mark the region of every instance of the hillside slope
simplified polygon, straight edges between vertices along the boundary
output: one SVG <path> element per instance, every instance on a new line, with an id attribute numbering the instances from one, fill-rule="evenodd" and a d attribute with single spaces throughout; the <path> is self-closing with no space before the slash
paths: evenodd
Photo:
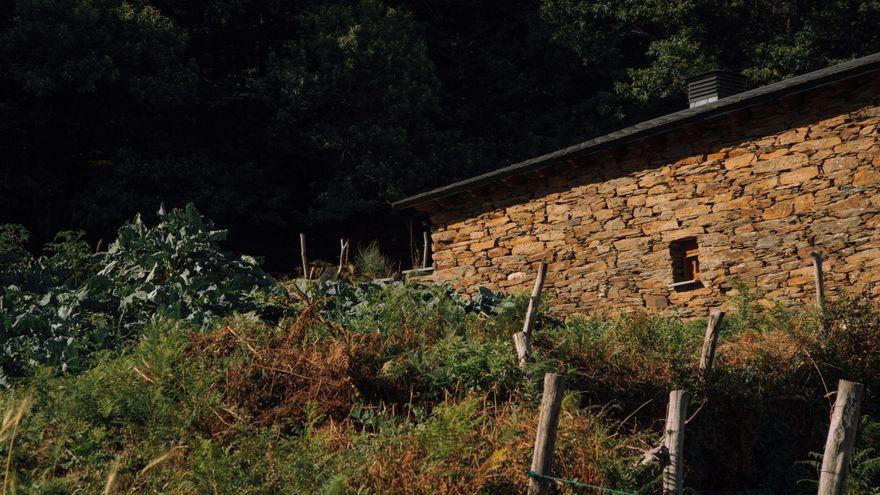
<path id="1" fill-rule="evenodd" d="M 839 377 L 866 384 L 861 435 L 850 481 L 850 494 L 873 494 L 880 488 L 880 399 L 880 308 L 876 302 L 854 296 L 831 302 L 822 316 L 810 308 L 761 307 L 743 286 L 733 302 L 737 309 L 724 318 L 713 382 L 700 385 L 697 370 L 705 322 L 638 314 L 558 321 L 542 317 L 534 337 L 536 360 L 521 371 L 509 336 L 520 327 L 526 300 L 486 291 L 471 301 L 445 287 L 341 282 L 300 287 L 290 282 L 269 283 L 247 259 L 223 253 L 207 233 L 216 231 L 193 212 L 174 211 L 159 225 L 128 224 L 109 253 L 92 254 L 73 241 L 55 244 L 47 257 L 32 258 L 16 248 L 11 229 L 4 230 L 0 323 L 7 387 L 0 395 L 0 404 L 9 412 L 0 428 L 0 455 L 8 459 L 3 492 L 30 494 L 114 493 L 213 493 L 502 494 L 524 492 L 537 420 L 541 378 L 546 370 L 564 373 L 568 385 L 559 432 L 554 471 L 558 476 L 635 493 L 659 493 L 660 465 L 634 466 L 641 454 L 661 437 L 668 390 L 684 387 L 694 395 L 685 435 L 685 486 L 697 493 L 727 494 L 816 493 L 816 456 L 824 444 L 833 390 Z M 16 359 L 28 344 L 44 338 L 48 331 L 68 346 Z M 179 248 L 165 257 L 169 241 Z M 588 493 L 563 487 L 558 493 Z M 58 276 L 59 266 L 76 272 Z"/>

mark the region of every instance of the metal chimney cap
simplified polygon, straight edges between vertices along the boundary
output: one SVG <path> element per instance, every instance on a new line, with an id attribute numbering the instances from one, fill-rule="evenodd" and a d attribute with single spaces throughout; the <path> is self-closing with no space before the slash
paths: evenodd
<path id="1" fill-rule="evenodd" d="M 730 76 L 745 80 L 746 78 L 740 73 L 736 71 L 725 69 L 714 69 L 694 74 L 685 78 L 685 82 L 689 83 L 695 80 L 702 79 L 711 76 L 721 76 L 719 77 Z"/>
<path id="2" fill-rule="evenodd" d="M 688 95 L 689 105 L 691 108 L 713 102 L 726 97 L 745 91 L 747 88 L 747 78 L 741 74 L 735 72 L 724 70 L 714 70 L 703 73 L 690 77 L 685 80 L 688 85 Z"/>

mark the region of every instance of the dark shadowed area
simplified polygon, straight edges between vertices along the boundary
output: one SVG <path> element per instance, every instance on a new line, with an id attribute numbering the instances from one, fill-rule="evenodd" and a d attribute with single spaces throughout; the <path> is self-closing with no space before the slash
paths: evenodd
<path id="1" fill-rule="evenodd" d="M 330 259 L 336 256 L 340 236 L 364 245 L 375 239 L 386 254 L 408 268 L 424 227 L 421 218 L 392 210 L 389 203 L 401 197 L 576 143 L 595 135 L 684 107 L 684 77 L 716 67 L 744 72 L 753 87 L 880 50 L 880 2 L 843 0 L 835 3 L 702 1 L 677 3 L 557 0 L 465 2 L 461 0 L 317 1 L 296 2 L 236 0 L 173 2 L 162 0 L 1 0 L 0 13 L 0 222 L 25 224 L 36 247 L 63 229 L 83 229 L 91 243 L 112 238 L 117 227 L 139 211 L 148 216 L 163 202 L 170 207 L 193 202 L 202 213 L 231 230 L 230 248 L 266 257 L 269 271 L 292 271 L 296 264 L 297 232 L 308 232 L 312 257 Z"/>

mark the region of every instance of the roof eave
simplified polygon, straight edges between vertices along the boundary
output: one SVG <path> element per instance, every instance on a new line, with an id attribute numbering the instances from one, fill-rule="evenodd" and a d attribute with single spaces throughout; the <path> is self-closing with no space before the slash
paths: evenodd
<path id="1" fill-rule="evenodd" d="M 830 84 L 861 76 L 880 69 L 880 53 L 870 55 L 740 93 L 699 107 L 689 108 L 650 120 L 550 153 L 408 197 L 392 204 L 395 209 L 406 209 L 445 198 L 469 190 L 491 184 L 506 178 L 534 171 L 587 156 L 625 144 L 668 132 L 685 125 L 706 120 L 782 97 L 789 96 Z"/>

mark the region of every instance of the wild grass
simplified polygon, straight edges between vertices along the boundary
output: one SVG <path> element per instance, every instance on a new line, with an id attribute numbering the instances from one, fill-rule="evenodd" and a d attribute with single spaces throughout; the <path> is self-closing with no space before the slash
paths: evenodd
<path id="1" fill-rule="evenodd" d="M 23 418 L 25 414 L 30 407 L 31 401 L 27 396 L 17 403 L 12 403 L 7 406 L 0 427 L 0 444 L 4 444 L 7 452 L 4 468 L 4 474 L 1 493 L 5 495 L 8 493 L 15 493 L 16 489 L 13 468 L 13 454 L 15 451 L 15 443 L 17 434 Z"/>
<path id="2" fill-rule="evenodd" d="M 636 314 L 566 321 L 542 319 L 534 337 L 536 361 L 521 371 L 509 336 L 517 329 L 523 301 L 484 307 L 467 306 L 443 289 L 394 285 L 360 290 L 355 296 L 338 287 L 330 291 L 289 292 L 272 304 L 283 309 L 274 323 L 251 314 L 226 318 L 208 330 L 180 320 L 152 319 L 134 344 L 97 353 L 93 365 L 78 375 L 43 366 L 0 395 L 12 424 L 18 424 L 15 443 L 0 435 L 0 453 L 8 460 L 7 489 L 29 494 L 142 493 L 506 494 L 524 489 L 536 425 L 542 372 L 564 372 L 568 385 L 559 432 L 554 472 L 563 477 L 645 494 L 658 492 L 659 466 L 633 467 L 641 452 L 660 438 L 667 391 L 684 386 L 695 394 L 686 434 L 687 486 L 704 493 L 810 493 L 810 487 L 797 481 L 816 478 L 812 466 L 803 462 L 823 446 L 829 408 L 826 389 L 842 377 L 863 381 L 869 390 L 878 390 L 877 348 L 858 345 L 874 337 L 880 312 L 875 302 L 855 297 L 834 301 L 822 316 L 808 308 L 767 308 L 744 296 L 723 323 L 713 382 L 706 386 L 695 380 L 705 322 Z M 852 486 L 869 486 L 876 477 L 877 429 L 865 428 Z M 871 391 L 862 408 L 869 419 L 878 417 L 878 401 Z"/>
<path id="3" fill-rule="evenodd" d="M 220 232 L 190 207 L 160 214 L 160 223 L 150 228 L 137 219 L 125 225 L 107 253 L 93 253 L 77 233 L 62 234 L 36 258 L 24 249 L 27 233 L 22 228 L 0 225 L 0 408 L 6 412 L 0 425 L 0 459 L 4 461 L 2 495 L 107 493 L 238 494 L 312 493 L 325 494 L 505 494 L 523 490 L 536 425 L 543 373 L 564 373 L 567 382 L 554 471 L 559 476 L 643 494 L 658 493 L 659 465 L 634 467 L 634 462 L 660 438 L 668 391 L 686 387 L 693 395 L 686 431 L 686 485 L 693 493 L 806 494 L 814 491 L 816 456 L 824 444 L 834 387 L 841 377 L 865 383 L 863 430 L 850 476 L 852 493 L 877 493 L 880 444 L 880 303 L 865 296 L 847 295 L 831 301 L 822 312 L 795 304 L 766 305 L 752 288 L 738 285 L 722 327 L 711 382 L 696 379 L 705 322 L 643 313 L 558 320 L 542 315 L 533 337 L 535 361 L 520 370 L 510 336 L 521 327 L 527 297 L 511 297 L 484 289 L 467 299 L 446 286 L 335 282 L 315 284 L 292 281 L 272 282 L 253 259 L 223 252 Z M 363 249 L 344 275 L 360 280 L 385 276 L 389 265 L 374 246 Z"/>

